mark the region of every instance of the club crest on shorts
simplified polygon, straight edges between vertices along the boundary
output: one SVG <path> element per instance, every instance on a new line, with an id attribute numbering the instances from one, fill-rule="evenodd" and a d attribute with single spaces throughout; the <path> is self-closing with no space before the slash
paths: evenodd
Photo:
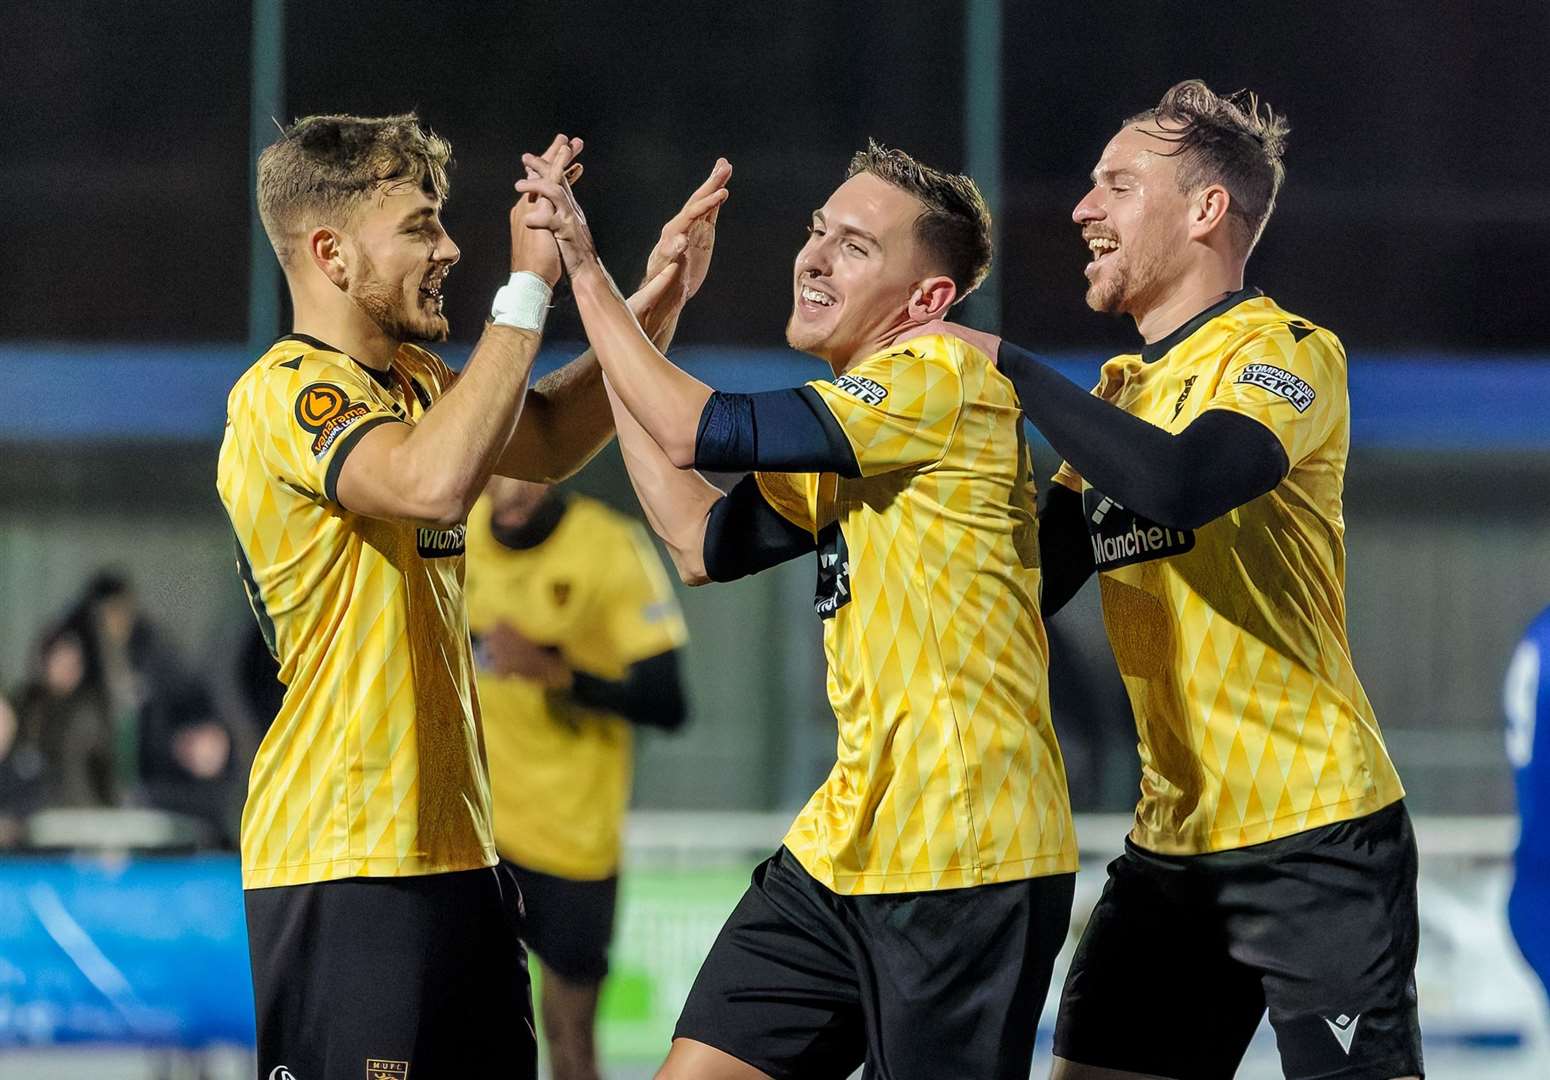
<path id="1" fill-rule="evenodd" d="M 409 1063 L 405 1061 L 384 1059 L 366 1059 L 366 1080 L 408 1080 L 409 1068 Z"/>

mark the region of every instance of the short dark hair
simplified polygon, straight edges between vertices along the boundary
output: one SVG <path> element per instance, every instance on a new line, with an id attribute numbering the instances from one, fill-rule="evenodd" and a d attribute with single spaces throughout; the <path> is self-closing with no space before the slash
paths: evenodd
<path id="1" fill-rule="evenodd" d="M 1220 183 L 1230 194 L 1229 214 L 1246 251 L 1253 250 L 1272 212 L 1285 172 L 1282 160 L 1289 128 L 1285 119 L 1247 89 L 1221 97 L 1198 78 L 1177 83 L 1166 92 L 1157 106 L 1130 118 L 1125 126 L 1152 122 L 1166 131 L 1162 137 L 1177 147 L 1167 156 L 1180 156 L 1176 177 L 1182 193 L 1191 194 L 1208 184 Z"/>
<path id="2" fill-rule="evenodd" d="M 326 223 L 341 223 L 354 213 L 361 200 L 381 185 L 402 182 L 414 183 L 429 195 L 444 202 L 449 192 L 450 144 L 421 125 L 416 113 L 370 118 L 349 115 L 313 115 L 295 122 L 259 156 L 257 198 L 261 221 L 281 263 L 288 262 L 288 243 L 298 230 Z"/>
<path id="3" fill-rule="evenodd" d="M 914 237 L 923 248 L 940 261 L 947 275 L 954 281 L 960 299 L 972 292 L 988 274 L 992 258 L 992 224 L 990 212 L 976 184 L 969 176 L 941 172 L 922 163 L 901 150 L 887 148 L 869 138 L 867 148 L 853 155 L 846 178 L 867 172 L 915 197 L 925 207 L 914 223 Z"/>

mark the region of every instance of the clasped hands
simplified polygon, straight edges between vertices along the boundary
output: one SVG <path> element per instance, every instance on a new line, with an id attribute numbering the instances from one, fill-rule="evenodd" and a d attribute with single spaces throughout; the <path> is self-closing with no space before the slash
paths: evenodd
<path id="1" fill-rule="evenodd" d="M 580 165 L 573 161 L 582 149 L 582 140 L 557 135 L 543 155 L 523 154 L 526 176 L 514 185 L 522 197 L 512 211 L 514 265 L 518 243 L 526 244 L 530 238 L 518 238 L 518 230 L 551 236 L 555 260 L 554 281 L 561 268 L 572 277 L 604 272 L 586 218 L 575 197 L 573 185 L 580 175 Z M 695 295 L 706 277 L 713 252 L 718 214 L 727 197 L 732 166 L 722 157 L 678 212 L 664 226 L 648 259 L 643 287 L 651 299 L 679 306 Z"/>

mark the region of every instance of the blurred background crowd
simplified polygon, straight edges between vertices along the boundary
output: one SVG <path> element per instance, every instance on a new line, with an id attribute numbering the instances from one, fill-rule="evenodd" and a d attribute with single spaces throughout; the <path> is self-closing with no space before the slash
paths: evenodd
<path id="1" fill-rule="evenodd" d="M 102 568 L 85 582 L 76 600 L 41 628 L 29 649 L 27 670 L 0 695 L 0 848 L 17 848 L 58 842 L 28 830 L 34 815 L 47 811 L 151 808 L 179 816 L 186 844 L 227 849 L 235 844 L 247 767 L 283 692 L 274 664 L 255 627 L 225 670 L 193 667 L 145 610 L 131 580 L 121 572 Z"/>

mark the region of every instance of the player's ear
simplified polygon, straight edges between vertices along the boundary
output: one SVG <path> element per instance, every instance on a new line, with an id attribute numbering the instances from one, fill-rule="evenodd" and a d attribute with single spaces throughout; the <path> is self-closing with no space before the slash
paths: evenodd
<path id="1" fill-rule="evenodd" d="M 1189 227 L 1191 239 L 1203 239 L 1208 235 L 1220 229 L 1224 229 L 1231 202 L 1231 195 L 1223 185 L 1211 184 L 1198 191 L 1191 201 Z"/>
<path id="2" fill-rule="evenodd" d="M 307 238 L 308 254 L 316 267 L 339 289 L 348 288 L 349 272 L 345 238 L 333 229 L 324 226 L 312 229 Z"/>
<path id="3" fill-rule="evenodd" d="M 944 317 L 957 298 L 957 287 L 950 277 L 939 275 L 922 280 L 913 287 L 907 311 L 909 319 L 923 323 Z"/>

